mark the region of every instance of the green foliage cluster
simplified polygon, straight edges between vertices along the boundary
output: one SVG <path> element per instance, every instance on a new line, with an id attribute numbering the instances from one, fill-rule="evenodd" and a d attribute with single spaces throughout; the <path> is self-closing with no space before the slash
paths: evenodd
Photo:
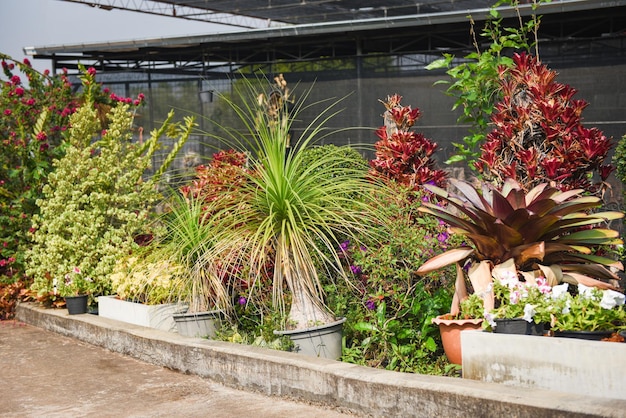
<path id="1" fill-rule="evenodd" d="M 136 245 L 133 238 L 146 231 L 153 206 L 159 197 L 156 187 L 158 175 L 144 180 L 144 174 L 150 166 L 152 156 L 159 146 L 160 137 L 166 132 L 180 139 L 171 152 L 176 153 L 189 134 L 194 122 L 188 118 L 183 125 L 170 124 L 171 117 L 142 144 L 132 142 L 133 115 L 128 104 L 120 102 L 106 111 L 107 125 L 103 131 L 93 101 L 94 82 L 90 74 L 86 74 L 83 81 L 86 101 L 71 118 L 68 146 L 64 157 L 54 161 L 54 171 L 48 177 L 48 182 L 43 189 L 43 197 L 36 202 L 41 212 L 33 217 L 33 244 L 26 254 L 28 266 L 27 273 L 35 279 L 32 288 L 42 299 L 55 298 L 53 280 L 61 280 L 71 271 L 78 269 L 93 279 L 91 293 L 95 295 L 108 292 L 110 287 L 109 276 L 118 258 L 127 253 Z M 170 154 L 163 165 L 170 163 L 173 158 Z M 163 166 L 156 172 L 163 173 Z"/>
<path id="2" fill-rule="evenodd" d="M 180 286 L 181 282 L 180 276 L 182 272 L 182 267 L 167 259 L 155 259 L 149 256 L 150 249 L 136 251 L 129 256 L 118 260 L 110 276 L 112 292 L 117 295 L 120 299 L 150 305 L 154 305 L 172 302 L 181 292 Z"/>
<path id="3" fill-rule="evenodd" d="M 534 52 L 538 56 L 536 48 L 537 34 L 541 18 L 534 14 L 525 23 L 519 14 L 519 0 L 499 0 L 490 9 L 490 17 L 480 33 L 480 37 L 489 42 L 487 48 L 480 47 L 483 41 L 476 38 L 474 21 L 471 19 L 471 32 L 476 50 L 459 59 L 451 54 L 444 54 L 443 58 L 432 62 L 426 69 L 446 69 L 446 73 L 452 78 L 452 82 L 445 80 L 438 82 L 448 84 L 447 94 L 456 98 L 453 109 L 462 108 L 462 115 L 457 119 L 459 123 L 469 123 L 470 127 L 468 135 L 463 138 L 463 142 L 453 144 L 458 151 L 446 163 L 466 162 L 470 168 L 474 170 L 474 164 L 479 158 L 479 147 L 484 141 L 489 130 L 489 121 L 495 105 L 500 100 L 498 67 L 510 67 L 514 64 L 510 56 L 512 52 Z M 497 8 L 503 5 L 510 5 L 518 10 L 519 27 L 505 27 L 501 15 Z M 533 11 L 537 9 L 540 4 L 551 0 L 532 0 Z"/>
<path id="4" fill-rule="evenodd" d="M 334 309 L 348 318 L 344 328 L 346 343 L 343 360 L 354 363 L 393 370 L 411 372 L 443 374 L 448 372 L 445 360 L 441 358 L 442 353 L 438 328 L 430 322 L 432 318 L 446 312 L 451 299 L 452 282 L 448 279 L 455 276 L 444 271 L 427 278 L 419 278 L 414 272 L 424 261 L 446 248 L 460 244 L 458 237 L 449 234 L 445 226 L 433 217 L 420 214 L 417 209 L 427 197 L 419 191 L 400 185 L 395 185 L 393 194 L 379 198 L 377 209 L 386 220 L 385 224 L 368 226 L 378 230 L 373 234 L 365 237 L 359 242 L 344 242 L 339 250 L 354 286 L 329 285 L 329 302 Z"/>

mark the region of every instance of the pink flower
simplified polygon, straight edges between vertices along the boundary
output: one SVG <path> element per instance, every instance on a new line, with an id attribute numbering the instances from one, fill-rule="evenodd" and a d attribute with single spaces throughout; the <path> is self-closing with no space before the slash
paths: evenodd
<path id="1" fill-rule="evenodd" d="M 5 109 L 4 112 L 3 112 L 5 116 L 10 116 L 12 114 L 12 110 L 10 109 Z"/>
<path id="2" fill-rule="evenodd" d="M 536 279 L 536 280 L 538 288 L 542 294 L 547 294 L 551 292 L 552 291 L 552 287 L 547 283 L 547 279 L 544 277 L 540 277 Z"/>

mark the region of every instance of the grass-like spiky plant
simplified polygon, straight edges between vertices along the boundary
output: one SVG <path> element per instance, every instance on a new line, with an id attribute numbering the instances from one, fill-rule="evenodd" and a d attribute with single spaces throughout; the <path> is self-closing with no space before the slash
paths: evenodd
<path id="1" fill-rule="evenodd" d="M 600 198 L 593 196 L 583 196 L 583 190 L 575 189 L 564 192 L 543 183 L 526 192 L 513 179 L 507 179 L 500 190 L 487 182 L 478 187 L 462 181 L 451 179 L 451 184 L 458 189 L 459 194 L 450 193 L 435 186 L 424 186 L 449 205 L 441 206 L 425 202 L 420 210 L 438 217 L 448 223 L 454 232 L 462 234 L 473 243 L 473 247 L 463 247 L 449 250 L 429 260 L 418 269 L 417 274 L 425 274 L 456 262 L 458 275 L 451 314 L 457 314 L 460 301 L 467 296 L 463 272 L 460 266 L 470 261 L 468 275 L 476 293 L 485 294 L 485 309 L 493 309 L 493 292 L 488 298 L 489 288 L 493 277 L 506 270 L 522 276 L 525 280 L 533 282 L 538 277 L 545 277 L 552 286 L 560 282 L 578 283 L 603 288 L 612 287 L 610 281 L 619 279 L 608 267 L 623 270 L 622 263 L 592 253 L 597 246 L 621 244 L 617 231 L 599 227 L 605 221 L 622 218 L 622 212 L 590 212 L 601 205 Z"/>
<path id="2" fill-rule="evenodd" d="M 286 325 L 293 330 L 335 321 L 334 315 L 325 307 L 323 293 L 317 268 L 325 268 L 339 275 L 344 275 L 337 249 L 342 240 L 364 233 L 365 220 L 377 216 L 372 207 L 354 196 L 367 196 L 368 192 L 378 185 L 367 179 L 367 171 L 345 163 L 346 155 L 341 152 L 327 152 L 314 162 L 303 158 L 303 151 L 322 138 L 329 132 L 324 126 L 336 112 L 335 108 L 338 102 L 330 100 L 305 105 L 310 89 L 297 101 L 293 100 L 281 75 L 275 79 L 276 84 L 270 95 L 260 94 L 250 80 L 235 84 L 240 104 L 231 99 L 227 101 L 244 125 L 243 132 L 224 128 L 227 138 L 218 138 L 239 149 L 243 147 L 250 151 L 250 173 L 247 181 L 241 186 L 238 199 L 216 199 L 209 209 L 214 214 L 216 235 L 213 247 L 204 256 L 217 275 L 225 275 L 230 266 L 247 265 L 251 282 L 260 279 L 268 265 L 273 267 L 273 297 L 275 305 L 284 309 L 289 303 L 282 291 L 287 288 L 292 299 Z M 312 121 L 306 123 L 298 138 L 292 138 L 294 120 L 309 106 L 321 106 L 322 110 L 316 113 Z M 258 287 L 251 283 L 251 289 Z"/>

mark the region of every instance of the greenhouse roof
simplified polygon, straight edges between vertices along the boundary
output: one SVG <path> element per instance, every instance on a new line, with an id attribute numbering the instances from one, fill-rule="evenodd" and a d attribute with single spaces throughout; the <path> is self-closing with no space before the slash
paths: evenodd
<path id="1" fill-rule="evenodd" d="M 267 63 L 279 61 L 300 61 L 370 55 L 435 54 L 440 56 L 442 52 L 449 51 L 459 54 L 473 49 L 468 15 L 476 22 L 485 21 L 489 15 L 489 7 L 467 9 L 469 4 L 484 6 L 492 1 L 437 0 L 421 0 L 420 5 L 422 12 L 403 15 L 372 18 L 366 13 L 354 15 L 368 18 L 282 25 L 231 32 L 98 43 L 25 47 L 25 53 L 36 58 L 51 59 L 55 68 L 65 67 L 71 70 L 77 68 L 78 62 L 108 71 L 141 71 L 194 74 L 203 74 L 213 66 L 225 63 Z M 543 16 L 541 26 L 542 43 L 552 40 L 563 42 L 579 39 L 589 40 L 601 48 L 608 48 L 605 41 L 611 39 L 622 43 L 626 36 L 626 0 L 555 0 L 540 5 L 538 12 Z M 336 15 L 347 17 L 350 1 L 304 1 L 298 0 L 298 4 L 314 4 L 319 11 L 324 7 L 343 5 L 344 14 Z M 202 1 L 184 1 L 197 6 L 208 4 L 215 10 L 219 4 L 261 4 L 253 0 L 231 1 Z M 516 12 L 510 7 L 502 7 L 499 12 L 504 19 L 516 19 Z M 519 7 L 521 16 L 531 15 L 534 11 L 528 3 Z M 616 51 L 607 51 L 620 60 L 624 59 L 624 45 Z M 271 19 L 289 15 L 274 14 Z M 388 4 L 401 4 L 407 2 L 393 1 Z M 159 3 L 184 3 L 173 1 L 163 1 Z M 259 6 L 251 9 L 265 10 Z M 271 0 L 273 5 L 282 3 Z M 517 25 L 516 20 L 508 23 Z M 112 3 L 119 0 L 107 0 Z M 615 48 L 612 41 L 610 48 Z"/>

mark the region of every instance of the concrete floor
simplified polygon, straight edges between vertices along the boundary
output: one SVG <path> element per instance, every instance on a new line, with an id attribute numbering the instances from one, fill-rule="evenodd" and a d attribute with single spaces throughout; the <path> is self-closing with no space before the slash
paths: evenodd
<path id="1" fill-rule="evenodd" d="M 281 417 L 285 416 L 327 418 L 354 416 L 345 414 L 335 410 L 229 388 L 195 375 L 187 375 L 147 363 L 49 331 L 15 321 L 0 321 L 0 416 L 4 418 L 13 417 L 238 417 Z"/>

